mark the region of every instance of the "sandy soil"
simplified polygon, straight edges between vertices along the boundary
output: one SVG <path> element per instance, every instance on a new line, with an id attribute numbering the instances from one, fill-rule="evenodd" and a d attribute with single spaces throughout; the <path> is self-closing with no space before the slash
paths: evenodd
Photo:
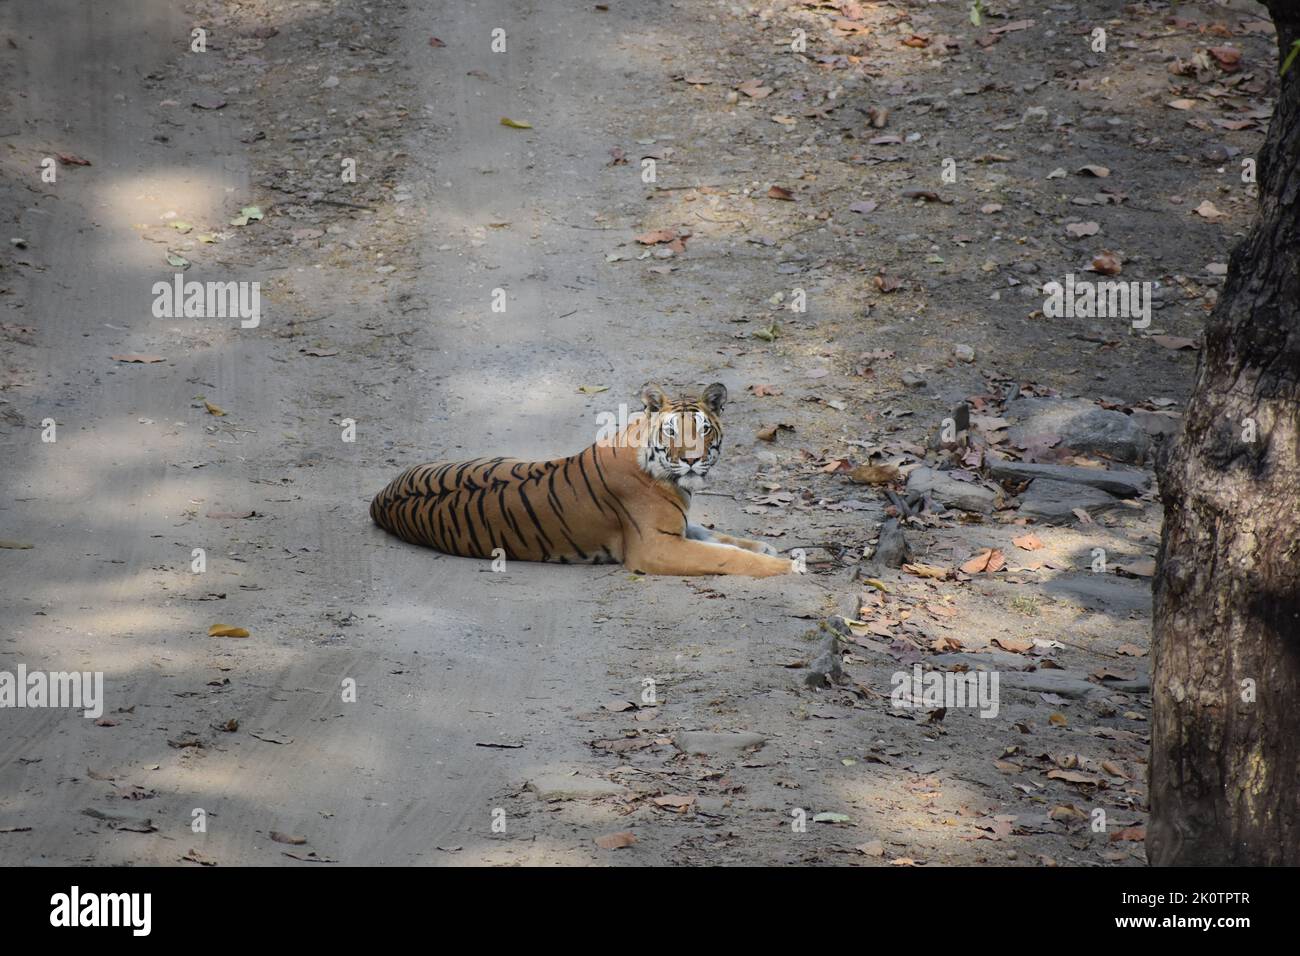
<path id="1" fill-rule="evenodd" d="M 908 523 L 915 562 L 947 571 L 942 581 L 864 563 L 889 504 L 882 487 L 849 481 L 856 464 L 935 462 L 930 439 L 958 402 L 996 418 L 1008 383 L 1174 420 L 1195 356 L 1119 326 L 1043 317 L 1039 285 L 1111 250 L 1129 275 L 1169 290 L 1151 331 L 1195 339 L 1251 200 L 1237 173 L 1266 124 L 1273 40 L 1250 5 L 1104 6 L 1089 18 L 1031 2 L 994 4 L 980 29 L 954 4 L 807 5 L 359 2 L 129 3 L 130 14 L 57 1 L 0 7 L 2 209 L 14 238 L 0 254 L 0 540 L 0 582 L 0 668 L 103 671 L 106 722 L 61 709 L 0 710 L 0 863 L 130 865 L 823 863 L 1129 865 L 1143 863 L 1149 592 L 1144 579 L 1088 570 L 1094 547 L 1135 568 L 1155 552 L 1160 516 L 1151 494 L 1093 521 L 1030 528 L 1013 504 L 984 517 L 931 510 Z M 642 578 L 620 569 L 485 564 L 407 547 L 368 524 L 368 499 L 406 464 L 456 455 L 551 456 L 575 451 L 649 379 L 677 387 L 728 384 L 727 452 L 696 509 L 704 522 L 807 552 L 810 574 L 778 580 Z M 1001 650 L 1015 672 L 1076 674 L 1097 689 L 1077 699 L 1005 688 L 998 717 L 891 708 L 891 676 L 941 652 Z M 176 273 L 168 254 L 188 260 L 186 279 L 260 282 L 263 321 L 154 318 L 152 284 Z M 804 680 L 834 614 L 859 622 L 842 645 L 844 682 L 814 690 Z M 691 731 L 758 733 L 763 746 L 690 755 Z M 1224 43 L 1243 50 L 1244 71 L 1169 71 Z M 1009 567 L 991 575 L 955 571 L 983 546 L 1004 550 Z M 40 159 L 58 152 L 89 159 L 41 182 Z M 634 239 L 657 228 L 685 236 L 676 250 Z M 1107 55 L 1088 52 L 1094 26 L 1111 30 Z M 1031 529 L 1045 545 L 1031 554 L 1011 542 Z M 217 623 L 247 628 L 248 638 L 209 637 Z M 619 831 L 637 840 L 617 851 L 595 841 Z M 208 29 L 206 53 L 189 51 L 192 26 Z M 806 57 L 788 50 L 793 29 L 809 34 Z M 958 182 L 941 182 L 944 158 L 957 159 Z M 206 572 L 191 572 L 192 549 L 206 549 Z M 56 442 L 41 442 L 43 419 L 57 420 Z M 251 204 L 264 217 L 230 225 Z M 802 288 L 807 312 L 785 308 Z"/>

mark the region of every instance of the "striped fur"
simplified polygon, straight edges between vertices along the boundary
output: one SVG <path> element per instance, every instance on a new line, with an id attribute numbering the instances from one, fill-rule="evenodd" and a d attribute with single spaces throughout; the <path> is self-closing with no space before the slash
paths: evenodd
<path id="1" fill-rule="evenodd" d="M 721 452 L 722 430 L 719 414 L 726 398 L 725 386 L 713 384 L 700 396 L 670 401 L 660 389 L 649 387 L 641 394 L 646 411 L 615 436 L 601 440 L 573 456 L 545 461 L 488 458 L 417 465 L 407 469 L 374 498 L 369 512 L 376 524 L 406 541 L 464 557 L 569 563 L 622 563 L 647 573 L 672 574 L 734 573 L 761 576 L 791 572 L 792 564 L 763 543 L 716 533 L 688 521 L 691 492 L 697 489 Z"/>

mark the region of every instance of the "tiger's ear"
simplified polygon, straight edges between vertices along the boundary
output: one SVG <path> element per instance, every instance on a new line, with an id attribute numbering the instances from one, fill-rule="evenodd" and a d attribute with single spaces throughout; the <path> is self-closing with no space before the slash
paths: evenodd
<path id="1" fill-rule="evenodd" d="M 727 400 L 728 394 L 726 387 L 721 383 L 715 382 L 707 387 L 702 396 L 702 401 L 706 408 L 716 414 L 720 413 Z"/>
<path id="2" fill-rule="evenodd" d="M 669 399 L 665 392 L 658 385 L 648 384 L 641 391 L 640 396 L 646 411 L 652 414 L 656 413 L 669 403 Z"/>

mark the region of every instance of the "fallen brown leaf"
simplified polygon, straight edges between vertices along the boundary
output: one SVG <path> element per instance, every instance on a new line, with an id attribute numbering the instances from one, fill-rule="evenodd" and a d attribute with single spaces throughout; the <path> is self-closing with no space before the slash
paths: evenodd
<path id="1" fill-rule="evenodd" d="M 1022 549 L 1028 551 L 1033 551 L 1043 548 L 1043 542 L 1032 532 L 1019 537 L 1013 538 L 1013 544 Z"/>
<path id="2" fill-rule="evenodd" d="M 1004 568 L 1006 563 L 1004 553 L 998 549 L 985 548 L 960 566 L 961 571 L 969 574 L 982 573 L 994 573 Z"/>
<path id="3" fill-rule="evenodd" d="M 1103 275 L 1118 275 L 1122 270 L 1122 262 L 1118 255 L 1108 251 L 1104 251 L 1094 256 L 1091 263 L 1091 270 Z"/>
<path id="4" fill-rule="evenodd" d="M 855 483 L 873 485 L 886 484 L 897 479 L 900 471 L 896 465 L 875 465 L 863 464 L 852 469 L 848 475 L 849 480 Z"/>
<path id="5" fill-rule="evenodd" d="M 209 630 L 209 636 L 217 637 L 246 638 L 250 636 L 250 632 L 245 628 L 222 624 L 213 624 Z"/>

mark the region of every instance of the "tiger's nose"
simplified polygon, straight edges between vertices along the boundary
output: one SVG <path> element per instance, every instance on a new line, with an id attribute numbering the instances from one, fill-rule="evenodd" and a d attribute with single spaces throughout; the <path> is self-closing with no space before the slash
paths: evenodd
<path id="1" fill-rule="evenodd" d="M 688 465 L 692 466 L 699 462 L 703 459 L 702 455 L 693 458 L 684 456 L 682 460 Z"/>

